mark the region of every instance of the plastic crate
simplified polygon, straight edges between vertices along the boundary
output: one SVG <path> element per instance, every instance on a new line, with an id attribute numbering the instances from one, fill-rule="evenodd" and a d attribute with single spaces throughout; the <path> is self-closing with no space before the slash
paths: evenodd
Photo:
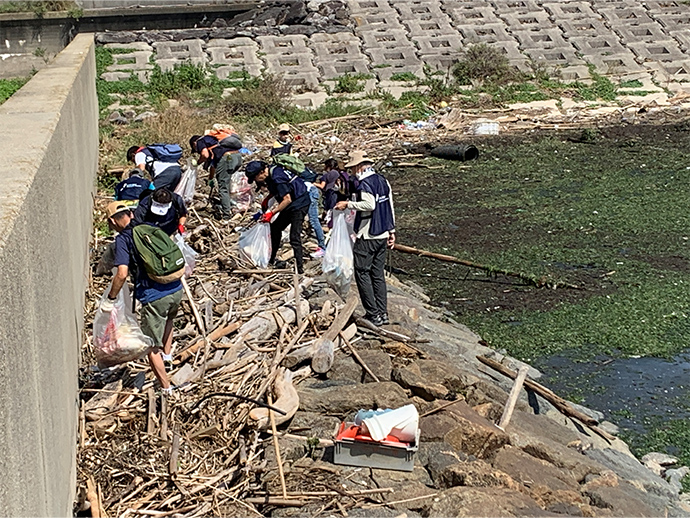
<path id="1" fill-rule="evenodd" d="M 414 465 L 414 454 L 418 449 L 421 430 L 417 430 L 415 444 L 410 446 L 403 444 L 395 445 L 372 441 L 366 441 L 347 438 L 340 438 L 344 429 L 354 424 L 342 422 L 334 443 L 334 464 L 356 466 L 412 472 Z"/>

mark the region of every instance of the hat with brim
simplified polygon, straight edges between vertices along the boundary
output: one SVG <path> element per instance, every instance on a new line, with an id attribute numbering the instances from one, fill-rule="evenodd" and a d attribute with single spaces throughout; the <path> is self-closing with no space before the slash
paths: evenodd
<path id="1" fill-rule="evenodd" d="M 252 161 L 246 164 L 245 173 L 247 177 L 248 183 L 253 183 L 258 175 L 262 172 L 265 167 L 262 162 L 258 161 Z"/>
<path id="2" fill-rule="evenodd" d="M 279 133 L 288 133 L 291 131 L 290 128 L 289 124 L 285 123 L 278 125 L 278 129 Z"/>
<path id="3" fill-rule="evenodd" d="M 374 159 L 367 156 L 367 151 L 354 151 L 350 154 L 348 163 L 346 163 L 344 167 L 347 168 L 354 167 L 360 164 L 365 163 L 374 163 Z"/>
<path id="4" fill-rule="evenodd" d="M 166 215 L 172 206 L 172 202 L 164 203 L 160 203 L 152 200 L 150 209 L 152 213 L 161 216 Z"/>
<path id="5" fill-rule="evenodd" d="M 132 208 L 123 201 L 114 201 L 109 203 L 106 209 L 106 218 L 108 219 L 122 212 L 128 211 Z"/>

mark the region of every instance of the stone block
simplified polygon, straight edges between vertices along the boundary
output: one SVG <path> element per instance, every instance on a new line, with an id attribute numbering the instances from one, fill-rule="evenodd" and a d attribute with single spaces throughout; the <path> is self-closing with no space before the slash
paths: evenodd
<path id="1" fill-rule="evenodd" d="M 391 381 L 392 365 L 391 357 L 384 351 L 377 349 L 365 349 L 363 350 L 359 350 L 358 353 L 364 362 L 380 381 Z M 364 382 L 369 383 L 374 381 L 369 374 L 365 372 L 364 375 Z"/>
<path id="2" fill-rule="evenodd" d="M 542 486 L 554 490 L 573 490 L 577 491 L 579 486 L 577 480 L 566 470 L 559 468 L 548 462 L 534 457 L 518 448 L 508 446 L 498 451 L 492 463 L 495 468 L 508 474 L 517 482 L 529 485 L 529 487 Z"/>
<path id="3" fill-rule="evenodd" d="M 407 32 L 402 28 L 394 30 L 383 30 L 373 29 L 363 30 L 358 32 L 364 43 L 364 48 L 368 49 L 391 48 L 395 49 L 403 47 L 410 47 L 413 45 L 407 36 Z"/>
<path id="4" fill-rule="evenodd" d="M 360 384 L 341 386 L 335 386 L 324 388 L 306 388 L 298 387 L 298 392 L 300 399 L 300 410 L 307 412 L 317 412 L 332 415 L 342 415 L 351 418 L 355 412 L 361 409 L 396 408 L 403 406 L 408 403 L 407 396 L 402 388 L 395 382 L 381 382 L 379 383 Z"/>
<path id="5" fill-rule="evenodd" d="M 581 53 L 585 56 L 595 55 L 600 56 L 605 56 L 615 54 L 623 54 L 631 52 L 623 46 L 615 35 L 611 34 L 589 37 L 574 37 L 569 39 L 570 43 Z"/>
<path id="6" fill-rule="evenodd" d="M 134 41 L 133 42 L 119 43 L 109 43 L 103 46 L 108 49 L 128 50 L 131 49 L 139 51 L 148 51 L 152 53 L 153 49 L 147 42 Z"/>
<path id="7" fill-rule="evenodd" d="M 336 78 L 346 73 L 353 74 L 370 74 L 367 57 L 361 52 L 359 38 L 349 33 L 340 33 L 338 34 L 315 34 L 310 41 L 315 52 L 315 62 L 325 79 L 331 79 Z"/>
<path id="8" fill-rule="evenodd" d="M 326 102 L 328 95 L 324 92 L 306 92 L 292 96 L 292 103 L 297 106 L 304 109 L 315 109 L 321 106 Z"/>
<path id="9" fill-rule="evenodd" d="M 312 64 L 312 54 L 302 53 L 304 54 L 290 54 L 268 55 L 265 57 L 266 63 L 266 69 L 269 73 L 281 76 L 291 86 L 317 88 L 320 81 L 318 69 Z"/>
<path id="10" fill-rule="evenodd" d="M 567 65 L 569 66 L 560 67 L 556 70 L 560 78 L 565 81 L 579 81 L 591 79 L 591 75 L 589 69 L 587 65 L 573 65 L 575 66 Z"/>
<path id="11" fill-rule="evenodd" d="M 507 24 L 511 31 L 518 31 L 535 28 L 542 28 L 547 29 L 553 27 L 553 24 L 549 17 L 549 15 L 544 9 L 537 11 L 532 11 L 502 14 L 501 17 Z"/>
<path id="12" fill-rule="evenodd" d="M 391 9 L 390 11 L 383 11 L 375 13 L 362 13 L 352 15 L 357 31 L 364 30 L 370 30 L 374 29 L 383 30 L 389 30 L 402 29 L 403 27 L 399 21 L 395 10 Z"/>
<path id="13" fill-rule="evenodd" d="M 156 42 L 153 45 L 156 50 L 157 58 L 162 60 L 175 59 L 181 60 L 198 58 L 203 59 L 206 57 L 203 49 L 204 42 L 200 39 L 195 39 L 176 42 Z"/>
<path id="14" fill-rule="evenodd" d="M 446 72 L 456 63 L 460 60 L 460 52 L 450 52 L 443 54 L 429 54 L 421 55 L 420 58 L 424 64 L 434 70 Z"/>
<path id="15" fill-rule="evenodd" d="M 547 49 L 531 48 L 525 50 L 525 54 L 538 63 L 546 63 L 550 65 L 577 65 L 584 64 L 584 61 L 577 56 L 574 48 L 570 47 L 571 48 L 559 48 Z"/>
<path id="16" fill-rule="evenodd" d="M 450 22 L 448 15 L 441 9 L 440 3 L 435 3 L 424 0 L 412 0 L 408 2 L 396 2 L 395 7 L 399 14 L 402 21 L 411 20 L 429 21 L 430 20 L 440 20 Z"/>
<path id="17" fill-rule="evenodd" d="M 525 30 L 516 30 L 512 31 L 513 36 L 518 40 L 521 49 L 525 50 L 538 49 L 548 50 L 549 49 L 564 49 L 566 52 L 572 50 L 572 46 L 564 39 L 563 34 L 560 28 L 541 28 L 538 24 L 529 29 Z"/>
<path id="18" fill-rule="evenodd" d="M 494 20 L 490 23 L 484 23 L 480 25 L 468 24 L 456 24 L 456 27 L 462 36 L 465 43 L 484 43 L 491 44 L 501 42 L 514 42 L 517 47 L 517 42 L 513 36 L 509 34 L 505 25 Z"/>
<path id="19" fill-rule="evenodd" d="M 148 70 L 137 70 L 139 71 L 119 72 L 106 72 L 101 75 L 101 78 L 106 81 L 112 82 L 117 81 L 126 80 L 130 78 L 133 73 L 140 81 L 144 83 L 148 81 Z"/>
<path id="20" fill-rule="evenodd" d="M 591 55 L 587 56 L 587 60 L 593 64 L 600 73 L 609 74 L 636 73 L 645 71 L 645 67 L 641 66 L 635 59 L 634 54 L 630 51 L 626 49 L 626 53 L 614 55 Z"/>
<path id="21" fill-rule="evenodd" d="M 680 47 L 684 52 L 689 53 L 690 51 L 690 31 L 685 30 L 683 31 L 674 31 L 670 32 L 670 36 L 672 36 L 680 45 Z"/>
<path id="22" fill-rule="evenodd" d="M 420 55 L 439 54 L 445 54 L 457 52 L 461 50 L 463 46 L 462 38 L 456 33 L 452 35 L 432 36 L 420 36 L 413 38 L 413 41 L 417 46 Z"/>
<path id="23" fill-rule="evenodd" d="M 651 43 L 639 42 L 641 43 L 628 43 L 628 47 L 633 51 L 639 60 L 646 61 L 654 61 L 664 63 L 672 63 L 683 60 L 686 56 L 680 49 L 675 40 L 668 39 Z"/>
<path id="24" fill-rule="evenodd" d="M 312 54 L 307 44 L 308 38 L 303 35 L 283 35 L 281 36 L 260 36 L 256 38 L 261 46 L 261 50 L 268 55 L 277 55 L 301 53 L 308 54 Z"/>
<path id="25" fill-rule="evenodd" d="M 652 20 L 643 6 L 636 2 L 632 4 L 628 3 L 614 4 L 609 7 L 599 8 L 597 5 L 597 11 L 613 26 L 637 25 L 652 22 Z"/>
<path id="26" fill-rule="evenodd" d="M 464 487 L 460 486 L 445 490 L 435 498 L 428 501 L 424 509 L 423 516 L 434 518 L 453 516 L 473 517 L 478 516 L 545 516 L 544 512 L 534 500 L 522 492 L 506 488 L 488 487 Z"/>
<path id="27" fill-rule="evenodd" d="M 493 423 L 480 416 L 464 402 L 461 401 L 449 407 L 449 411 L 457 421 L 457 427 L 446 434 L 445 441 L 457 451 L 480 458 L 491 458 L 497 451 L 510 442 L 508 435 Z"/>
<path id="28" fill-rule="evenodd" d="M 687 31 L 690 26 L 690 13 L 686 11 L 678 14 L 668 14 L 655 16 L 655 19 L 668 31 Z"/>
<path id="29" fill-rule="evenodd" d="M 441 19 L 434 19 L 430 20 L 406 20 L 402 23 L 407 27 L 409 36 L 412 40 L 418 37 L 436 37 L 448 35 L 458 35 L 458 31 L 451 25 L 449 21 Z"/>
<path id="30" fill-rule="evenodd" d="M 111 72 L 123 72 L 130 73 L 141 70 L 149 70 L 154 67 L 148 62 L 153 52 L 149 51 L 136 51 L 131 53 L 121 54 L 114 54 L 112 55 L 114 63 L 106 68 L 106 71 Z"/>
<path id="31" fill-rule="evenodd" d="M 525 489 L 508 474 L 496 469 L 486 462 L 481 460 L 475 460 L 452 464 L 444 468 L 441 472 L 436 484 L 445 489 L 458 486 L 475 487 L 503 487 L 519 491 Z"/>
<path id="32" fill-rule="evenodd" d="M 489 4 L 477 5 L 470 4 L 461 6 L 445 7 L 458 26 L 467 26 L 474 27 L 488 24 L 497 23 L 499 19 L 495 11 Z"/>
<path id="33" fill-rule="evenodd" d="M 559 2 L 555 2 L 546 2 L 542 4 L 543 8 L 558 22 L 565 20 L 592 20 L 598 18 L 598 14 L 594 12 L 590 3 L 583 1 Z"/>
<path id="34" fill-rule="evenodd" d="M 604 23 L 595 17 L 590 18 L 572 19 L 563 19 L 557 18 L 556 23 L 563 31 L 564 33 L 569 39 L 577 37 L 581 38 L 586 37 L 593 37 L 606 36 L 611 34 L 611 32 L 604 24 Z"/>
<path id="35" fill-rule="evenodd" d="M 531 11 L 538 11 L 542 10 L 539 0 L 493 0 L 491 3 L 498 14 L 507 14 Z"/>
<path id="36" fill-rule="evenodd" d="M 347 0 L 347 4 L 350 12 L 353 15 L 363 13 L 367 13 L 385 11 L 389 11 L 393 9 L 389 1 L 387 0 Z"/>
<path id="37" fill-rule="evenodd" d="M 389 80 L 394 74 L 408 72 L 415 74 L 418 78 L 423 76 L 423 67 L 415 52 L 413 46 L 393 49 L 366 49 L 366 53 L 370 56 L 372 64 L 372 69 L 382 81 Z"/>
<path id="38" fill-rule="evenodd" d="M 669 40 L 669 36 L 664 32 L 659 24 L 658 24 L 652 22 L 638 25 L 628 25 L 616 26 L 615 29 L 624 42 L 637 44 L 644 43 L 649 43 L 651 44 L 662 41 Z"/>

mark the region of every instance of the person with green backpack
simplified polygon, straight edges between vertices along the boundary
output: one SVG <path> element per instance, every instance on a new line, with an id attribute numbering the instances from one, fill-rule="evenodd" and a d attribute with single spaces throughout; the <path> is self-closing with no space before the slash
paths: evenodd
<path id="1" fill-rule="evenodd" d="M 170 394 L 172 389 L 165 370 L 165 363 L 173 361 L 171 355 L 173 332 L 173 321 L 178 311 L 182 297 L 183 288 L 180 280 L 184 273 L 184 258 L 179 248 L 165 232 L 159 228 L 148 224 L 135 225 L 130 207 L 122 202 L 116 201 L 109 204 L 106 209 L 106 216 L 110 228 L 118 233 L 115 239 L 114 265 L 117 269 L 110 292 L 99 308 L 107 312 L 113 310 L 113 302 L 132 271 L 135 285 L 135 297 L 141 302 L 140 323 L 142 331 L 153 340 L 154 348 L 147 356 L 153 372 L 159 381 L 164 394 Z"/>

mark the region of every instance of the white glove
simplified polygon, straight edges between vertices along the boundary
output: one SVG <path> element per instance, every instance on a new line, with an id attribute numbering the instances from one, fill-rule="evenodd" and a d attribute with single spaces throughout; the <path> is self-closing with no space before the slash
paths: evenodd
<path id="1" fill-rule="evenodd" d="M 107 296 L 101 303 L 99 307 L 100 310 L 107 313 L 112 312 L 114 308 L 115 300 L 110 300 Z"/>

